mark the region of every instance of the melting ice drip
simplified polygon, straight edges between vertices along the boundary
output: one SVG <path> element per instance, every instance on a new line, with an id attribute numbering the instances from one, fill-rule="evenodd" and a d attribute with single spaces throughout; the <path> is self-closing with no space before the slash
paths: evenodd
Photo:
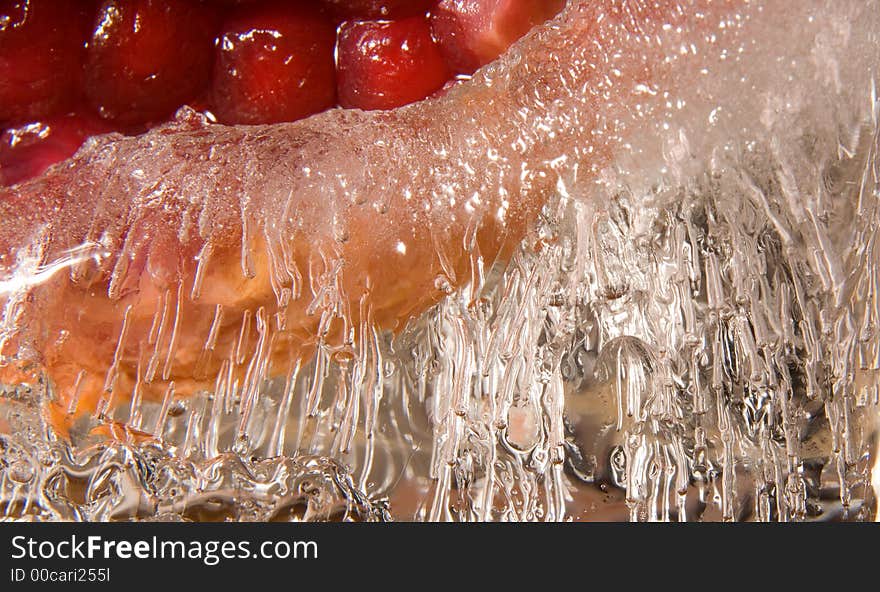
<path id="1" fill-rule="evenodd" d="M 288 375 L 276 379 L 263 372 L 266 351 L 258 345 L 234 362 L 255 369 L 246 385 L 223 384 L 193 399 L 176 399 L 171 388 L 163 401 L 108 407 L 109 417 L 90 418 L 72 432 L 73 446 L 58 440 L 41 421 L 38 409 L 52 391 L 40 385 L 10 387 L 0 401 L 0 514 L 10 519 L 381 520 L 555 520 L 580 519 L 683 520 L 867 520 L 875 518 L 878 386 L 880 382 L 880 255 L 877 244 L 880 201 L 878 100 L 873 90 L 850 122 L 842 109 L 838 130 L 780 125 L 765 140 L 714 146 L 705 154 L 690 154 L 685 135 L 670 143 L 663 164 L 672 169 L 690 158 L 685 171 L 663 173 L 637 185 L 630 174 L 609 172 L 599 185 L 563 178 L 536 231 L 507 266 L 479 270 L 470 286 L 452 294 L 398 335 L 382 334 L 365 324 L 345 355 L 323 343 L 312 359 L 298 361 Z M 109 419 L 154 435 L 154 444 L 95 441 L 88 429 Z M 250 312 L 257 332 L 267 328 L 263 309 Z"/>

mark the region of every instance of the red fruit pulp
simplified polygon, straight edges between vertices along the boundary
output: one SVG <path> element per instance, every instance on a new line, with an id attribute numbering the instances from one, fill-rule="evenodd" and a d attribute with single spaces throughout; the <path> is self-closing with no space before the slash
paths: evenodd
<path id="1" fill-rule="evenodd" d="M 245 6 L 231 14 L 224 23 L 217 44 L 212 88 L 216 116 L 223 123 L 270 123 L 296 120 L 334 106 L 336 95 L 334 56 L 335 28 L 332 21 L 324 12 L 305 2 L 281 2 Z"/>
<path id="2" fill-rule="evenodd" d="M 423 99 L 443 86 L 451 75 L 432 36 L 426 18 L 421 15 L 393 21 L 352 21 L 344 23 L 340 28 L 338 39 L 338 84 L 340 105 L 347 108 L 371 109 L 390 109 Z"/>
<path id="3" fill-rule="evenodd" d="M 103 117 L 124 124 L 138 124 L 165 118 L 182 104 L 199 93 L 209 82 L 216 21 L 215 13 L 206 5 L 194 0 L 106 0 L 99 9 L 89 44 L 85 69 L 85 90 L 91 104 Z"/>
<path id="4" fill-rule="evenodd" d="M 84 43 L 90 22 L 90 2 L 78 0 L 0 0 L 0 121 L 27 120 L 61 112 L 71 107 L 78 97 Z"/>

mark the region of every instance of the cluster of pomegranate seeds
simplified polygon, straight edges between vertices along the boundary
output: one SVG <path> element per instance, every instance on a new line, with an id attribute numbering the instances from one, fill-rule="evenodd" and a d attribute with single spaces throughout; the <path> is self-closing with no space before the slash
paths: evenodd
<path id="1" fill-rule="evenodd" d="M 257 124 L 296 120 L 338 105 L 345 108 L 390 109 L 423 99 L 448 85 L 455 75 L 467 75 L 494 59 L 532 27 L 559 12 L 565 0 L 0 0 L 0 185 L 13 183 L 41 173 L 46 167 L 71 155 L 88 136 L 108 132 L 138 133 L 166 120 L 185 103 L 209 113 L 222 124 Z"/>

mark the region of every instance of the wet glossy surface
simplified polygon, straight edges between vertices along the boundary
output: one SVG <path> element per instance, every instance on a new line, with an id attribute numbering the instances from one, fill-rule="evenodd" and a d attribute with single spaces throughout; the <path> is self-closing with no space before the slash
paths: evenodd
<path id="1" fill-rule="evenodd" d="M 876 97 L 878 8 L 873 3 L 814 0 L 794 11 L 772 2 L 682 2 L 659 9 L 636 3 L 573 2 L 560 18 L 530 35 L 497 62 L 441 97 L 388 113 L 328 112 L 297 123 L 246 128 L 212 127 L 193 114 L 137 138 L 101 138 L 48 176 L 0 193 L 0 265 L 5 266 L 3 345 L 5 382 L 49 380 L 52 388 L 16 395 L 62 437 L 82 447 L 109 437 L 160 441 L 164 450 L 202 464 L 227 451 L 257 458 L 313 454 L 345 460 L 361 493 L 401 509 L 398 518 L 538 520 L 629 515 L 633 519 L 866 519 L 872 517 L 878 356 Z"/>

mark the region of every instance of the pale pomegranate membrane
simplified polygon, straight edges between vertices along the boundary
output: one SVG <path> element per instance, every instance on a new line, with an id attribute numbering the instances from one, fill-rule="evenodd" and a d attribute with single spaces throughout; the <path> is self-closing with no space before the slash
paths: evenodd
<path id="1" fill-rule="evenodd" d="M 557 17 L 533 29 L 496 60 L 437 96 L 385 112 L 332 109 L 293 123 L 247 126 L 216 125 L 185 106 L 172 122 L 131 138 L 116 134 L 90 138 L 72 158 L 0 194 L 0 515 L 10 520 L 358 520 L 503 521 L 623 520 L 726 521 L 875 520 L 878 390 L 880 386 L 880 126 L 876 79 L 880 68 L 880 2 L 873 0 L 756 0 L 640 2 L 571 0 Z"/>

